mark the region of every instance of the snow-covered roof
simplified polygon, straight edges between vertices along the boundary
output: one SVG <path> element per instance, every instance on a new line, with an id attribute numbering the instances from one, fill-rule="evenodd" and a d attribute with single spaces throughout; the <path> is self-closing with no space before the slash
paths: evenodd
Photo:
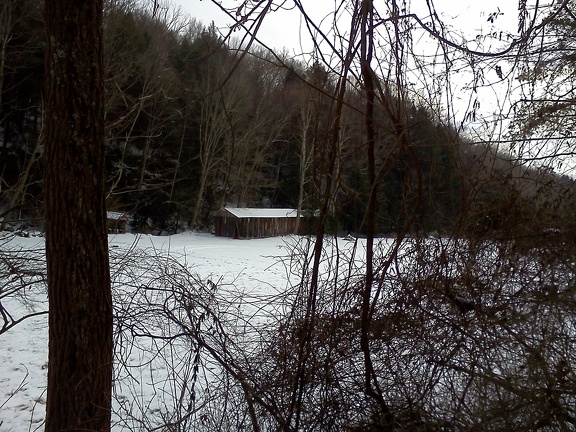
<path id="1" fill-rule="evenodd" d="M 260 208 L 237 208 L 225 207 L 224 210 L 239 218 L 293 218 L 297 217 L 297 210 L 288 208 L 268 208 L 264 209 Z"/>
<path id="2" fill-rule="evenodd" d="M 107 219 L 112 220 L 119 220 L 123 218 L 127 218 L 127 216 L 123 213 L 119 212 L 107 211 Z"/>

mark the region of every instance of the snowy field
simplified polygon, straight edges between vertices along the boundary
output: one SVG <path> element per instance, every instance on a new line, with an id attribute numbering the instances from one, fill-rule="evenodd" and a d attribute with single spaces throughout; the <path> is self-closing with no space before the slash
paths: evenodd
<path id="1" fill-rule="evenodd" d="M 205 234 L 185 233 L 168 237 L 139 236 L 127 234 L 109 236 L 110 251 L 113 261 L 111 278 L 118 280 L 128 267 L 132 268 L 135 277 L 142 276 L 144 280 L 148 275 L 141 256 L 155 257 L 152 271 L 157 271 L 165 257 L 176 257 L 179 263 L 192 274 L 197 274 L 200 281 L 209 281 L 221 287 L 230 287 L 230 295 L 242 296 L 237 301 L 246 313 L 251 306 L 253 310 L 253 319 L 258 321 L 262 315 L 263 310 L 249 299 L 268 298 L 283 294 L 287 285 L 287 264 L 291 246 L 295 239 L 287 237 L 250 240 L 236 240 Z M 27 319 L 0 337 L 0 431 L 24 431 L 43 430 L 48 353 L 47 328 L 47 315 Z M 7 310 L 16 318 L 31 311 L 47 310 L 47 302 L 45 294 L 31 294 L 32 302 L 23 302 L 14 298 L 3 302 Z M 41 249 L 45 246 L 41 237 L 20 238 L 15 236 L 9 243 L 4 243 L 2 247 L 6 249 Z M 139 396 L 150 411 L 155 409 L 150 400 L 155 390 L 151 387 L 155 373 L 140 381 L 143 391 Z M 118 388 L 115 393 L 118 400 L 134 397 L 132 389 Z M 116 430 L 122 430 L 122 421 L 116 417 Z"/>
<path id="2" fill-rule="evenodd" d="M 252 240 L 238 240 L 216 237 L 211 235 L 186 233 L 168 237 L 138 236 L 126 234 L 109 236 L 111 255 L 131 254 L 136 250 L 145 250 L 157 256 L 165 256 L 168 252 L 179 259 L 184 265 L 203 279 L 226 284 L 233 284 L 237 288 L 256 295 L 263 292 L 272 293 L 276 290 L 282 291 L 286 284 L 286 271 L 279 258 L 287 255 L 287 238 L 275 238 Z M 48 353 L 48 339 L 47 315 L 27 319 L 0 337 L 0 431 L 15 431 L 42 430 L 44 416 Z M 38 303 L 26 305 L 19 301 L 5 302 L 5 306 L 15 318 L 31 310 L 38 311 L 46 308 L 46 297 L 37 296 Z M 39 237 L 24 238 L 16 237 L 6 247 L 43 248 L 43 239 Z"/>
<path id="3" fill-rule="evenodd" d="M 248 429 L 246 384 L 258 389 L 264 403 L 281 408 L 289 405 L 293 384 L 283 376 L 298 359 L 299 327 L 310 291 L 311 240 L 297 236 L 251 240 L 236 240 L 204 234 L 185 233 L 173 236 L 155 237 L 128 234 L 109 236 L 115 321 L 115 366 L 112 419 L 114 432 L 153 431 L 231 431 Z M 553 377 L 558 412 L 575 416 L 576 350 L 576 274 L 572 256 L 563 252 L 564 243 L 517 252 L 513 243 L 485 242 L 472 246 L 466 241 L 437 238 L 407 238 L 399 245 L 394 239 L 382 239 L 375 247 L 374 260 L 382 277 L 378 282 L 377 307 L 372 318 L 372 356 L 384 393 L 401 408 L 405 400 L 427 399 L 421 408 L 430 413 L 432 420 L 462 425 L 452 430 L 484 430 L 485 421 L 508 422 L 500 430 L 529 430 L 550 412 L 548 377 Z M 310 341 L 319 360 L 308 365 L 313 380 L 306 386 L 301 407 L 319 407 L 320 395 L 333 391 L 322 409 L 302 409 L 303 420 L 314 426 L 319 420 L 328 426 L 309 430 L 338 430 L 367 421 L 361 408 L 369 403 L 363 392 L 362 358 L 358 343 L 358 288 L 364 287 L 365 243 L 337 239 L 323 244 L 318 289 L 314 295 L 317 325 Z M 43 431 L 47 369 L 47 315 L 31 317 L 0 336 L 0 432 Z M 42 237 L 0 239 L 0 301 L 14 318 L 48 309 L 43 277 L 44 243 Z M 263 411 L 260 418 L 263 431 L 277 423 Z M 10 284 L 27 286 L 16 295 L 5 296 Z M 330 374 L 321 375 L 325 359 L 331 362 Z M 415 430 L 407 420 L 404 430 Z M 461 402 L 466 397 L 465 413 Z"/>

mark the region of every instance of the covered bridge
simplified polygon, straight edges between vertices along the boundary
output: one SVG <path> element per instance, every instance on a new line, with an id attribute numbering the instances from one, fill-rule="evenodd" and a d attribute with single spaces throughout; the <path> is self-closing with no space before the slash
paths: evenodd
<path id="1" fill-rule="evenodd" d="M 294 234 L 298 231 L 302 232 L 305 228 L 306 224 L 303 217 L 298 218 L 296 209 L 271 209 L 249 208 L 235 208 L 225 207 L 214 214 L 213 219 L 216 235 L 221 236 L 239 238 L 255 238 L 270 237 Z"/>

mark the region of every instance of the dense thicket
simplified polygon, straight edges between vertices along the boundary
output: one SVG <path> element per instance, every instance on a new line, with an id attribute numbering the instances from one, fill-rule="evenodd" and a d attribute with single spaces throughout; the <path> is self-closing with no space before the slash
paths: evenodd
<path id="1" fill-rule="evenodd" d="M 326 180 L 334 172 L 326 166 L 332 131 L 330 120 L 335 104 L 335 76 L 318 62 L 308 66 L 255 49 L 245 57 L 229 43 L 225 44 L 216 30 L 163 9 L 144 9 L 141 4 L 128 0 L 108 3 L 105 12 L 106 128 L 107 208 L 131 213 L 135 229 L 174 230 L 178 227 L 209 228 L 211 213 L 226 204 L 235 206 L 319 208 Z M 410 218 L 410 229 L 424 232 L 443 231 L 459 225 L 461 233 L 489 233 L 507 228 L 499 209 L 519 206 L 499 199 L 507 189 L 518 188 L 517 199 L 534 201 L 534 195 L 543 191 L 524 191 L 537 172 L 515 169 L 517 174 L 498 184 L 489 180 L 495 170 L 511 170 L 514 164 L 501 155 L 493 155 L 500 168 L 495 168 L 486 146 L 481 151 L 462 140 L 424 105 L 409 101 L 406 130 L 410 146 L 396 146 L 397 132 L 385 106 L 376 106 L 375 144 L 378 187 L 377 233 L 394 233 Z M 7 0 L 2 5 L 11 25 L 3 26 L 0 69 L 0 170 L 2 177 L 1 209 L 6 222 L 26 220 L 41 226 L 42 178 L 43 53 L 42 22 L 37 2 Z M 329 227 L 330 231 L 366 233 L 365 212 L 370 190 L 363 145 L 365 140 L 360 87 L 349 91 L 340 121 L 341 138 Z M 549 190 L 571 186 L 548 173 L 548 192 L 542 202 L 556 199 L 558 193 Z"/>

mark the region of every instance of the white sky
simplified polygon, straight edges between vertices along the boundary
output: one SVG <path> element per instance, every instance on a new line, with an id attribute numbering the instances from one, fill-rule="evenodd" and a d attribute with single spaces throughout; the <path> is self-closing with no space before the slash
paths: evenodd
<path id="1" fill-rule="evenodd" d="M 480 1 L 464 0 L 436 0 L 435 5 L 442 19 L 455 30 L 464 32 L 472 37 L 479 33 L 488 31 L 491 27 L 488 18 L 493 12 L 501 12 L 494 25 L 512 32 L 517 31 L 517 2 L 510 0 L 484 0 Z M 309 49 L 311 45 L 308 40 L 307 30 L 302 25 L 299 11 L 295 10 L 280 9 L 268 14 L 258 35 L 267 45 L 278 50 L 286 48 L 291 52 L 299 53 Z M 185 12 L 207 25 L 214 21 L 215 25 L 225 33 L 233 22 L 231 18 L 226 16 L 211 0 L 172 0 Z M 334 0 L 302 0 L 304 7 L 316 22 L 321 22 L 323 18 L 329 16 L 333 10 Z M 417 13 L 424 19 L 427 12 L 425 0 L 413 0 L 411 4 L 411 11 Z M 239 0 L 218 0 L 223 6 L 233 8 L 243 3 Z M 325 22 L 325 27 L 329 27 L 332 19 L 328 18 Z M 284 3 L 288 6 L 293 3 L 289 0 Z"/>

